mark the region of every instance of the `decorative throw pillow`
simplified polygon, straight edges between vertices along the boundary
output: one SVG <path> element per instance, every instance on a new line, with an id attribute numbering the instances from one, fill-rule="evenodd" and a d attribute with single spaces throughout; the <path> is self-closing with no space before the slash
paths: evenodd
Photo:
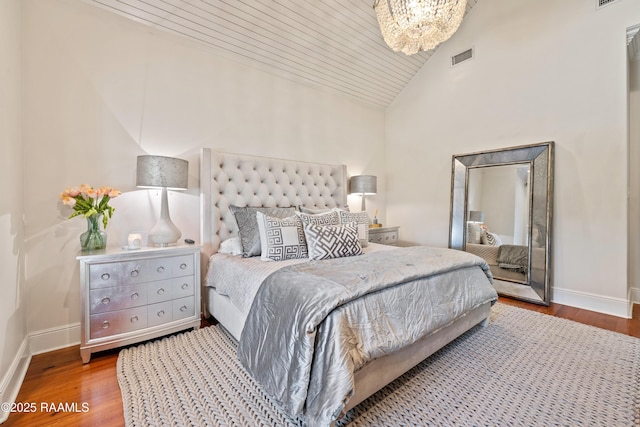
<path id="1" fill-rule="evenodd" d="M 362 254 L 362 249 L 359 242 L 357 227 L 355 223 L 350 224 L 326 225 L 303 224 L 308 249 L 309 259 L 316 260 L 353 256 Z"/>
<path id="2" fill-rule="evenodd" d="M 257 226 L 256 217 L 257 211 L 273 217 L 284 218 L 295 214 L 295 209 L 292 207 L 280 208 L 282 207 L 240 207 L 231 205 L 230 210 L 235 217 L 238 228 L 239 235 L 241 239 L 243 253 L 243 257 L 248 257 L 257 256 L 261 254 L 260 238 Z"/>
<path id="3" fill-rule="evenodd" d="M 239 237 L 233 237 L 228 239 L 221 242 L 220 247 L 218 251 L 220 253 L 232 255 L 243 255 L 241 240 Z"/>
<path id="4" fill-rule="evenodd" d="M 336 225 L 340 223 L 340 218 L 337 211 L 333 210 L 325 213 L 312 215 L 299 212 L 296 212 L 296 215 L 302 220 L 303 224 L 322 225 Z"/>
<path id="5" fill-rule="evenodd" d="M 362 247 L 367 247 L 369 239 L 369 230 L 370 220 L 367 212 L 358 212 L 350 213 L 352 212 L 339 211 L 340 221 L 342 224 L 351 223 L 355 222 L 357 224 L 360 243 Z"/>
<path id="6" fill-rule="evenodd" d="M 301 221 L 296 215 L 286 218 L 277 218 L 266 215 L 261 212 L 257 212 L 256 217 L 262 249 L 261 260 L 266 261 L 280 261 L 289 259 L 306 258 L 308 253 L 303 226 Z"/>
<path id="7" fill-rule="evenodd" d="M 309 208 L 301 205 L 299 206 L 298 207 L 298 211 L 302 213 L 309 214 L 313 215 L 318 214 L 326 213 L 332 211 L 339 211 L 343 210 L 345 211 L 349 211 L 348 205 L 343 208 L 333 207 L 335 208 Z"/>
<path id="8" fill-rule="evenodd" d="M 472 222 L 467 222 L 467 243 L 477 244 L 481 244 L 482 229 L 479 223 Z"/>
<path id="9" fill-rule="evenodd" d="M 500 246 L 503 244 L 501 238 L 496 234 L 492 232 L 486 231 L 482 234 L 481 242 L 483 245 Z"/>

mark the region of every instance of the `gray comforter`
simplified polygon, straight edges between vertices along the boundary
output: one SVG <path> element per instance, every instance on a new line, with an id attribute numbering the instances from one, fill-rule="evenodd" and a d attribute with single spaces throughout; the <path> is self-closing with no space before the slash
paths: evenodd
<path id="1" fill-rule="evenodd" d="M 353 392 L 353 373 L 370 361 L 393 352 L 450 323 L 459 316 L 484 303 L 497 300 L 497 295 L 491 284 L 491 272 L 483 259 L 462 251 L 422 247 L 411 247 L 354 257 L 304 263 L 284 268 L 269 276 L 260 287 L 246 321 L 238 349 L 239 359 L 264 389 L 291 417 L 304 413 L 308 425 L 328 425 L 338 416 Z"/>

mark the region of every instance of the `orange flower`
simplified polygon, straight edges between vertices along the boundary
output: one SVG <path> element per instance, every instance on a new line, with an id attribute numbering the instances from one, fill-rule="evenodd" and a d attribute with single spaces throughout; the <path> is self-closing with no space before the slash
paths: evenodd
<path id="1" fill-rule="evenodd" d="M 79 216 L 83 216 L 87 218 L 103 215 L 103 223 L 105 228 L 115 209 L 108 204 L 111 199 L 120 195 L 120 191 L 111 187 L 104 186 L 96 189 L 86 184 L 82 184 L 81 186 L 68 188 L 63 191 L 60 195 L 63 205 L 72 207 L 74 212 L 69 217 L 70 219 Z"/>

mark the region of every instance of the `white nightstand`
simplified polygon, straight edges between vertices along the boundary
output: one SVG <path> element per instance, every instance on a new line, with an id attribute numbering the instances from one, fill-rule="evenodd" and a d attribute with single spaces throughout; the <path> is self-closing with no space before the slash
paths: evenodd
<path id="1" fill-rule="evenodd" d="M 200 246 L 180 246 L 159 248 L 145 248 L 130 251 L 112 248 L 85 255 L 79 255 L 82 306 L 80 351 L 83 363 L 89 362 L 92 353 L 154 338 L 189 328 L 199 328 L 201 320 L 200 311 Z"/>
<path id="2" fill-rule="evenodd" d="M 369 242 L 388 245 L 394 245 L 394 246 L 398 244 L 398 234 L 399 226 L 382 226 L 384 227 L 369 228 Z"/>

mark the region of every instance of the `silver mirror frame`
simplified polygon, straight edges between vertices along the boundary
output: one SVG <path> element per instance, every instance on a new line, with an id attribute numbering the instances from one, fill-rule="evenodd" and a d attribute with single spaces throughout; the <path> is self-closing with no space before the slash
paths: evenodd
<path id="1" fill-rule="evenodd" d="M 531 184 L 528 238 L 529 250 L 528 283 L 541 298 L 540 301 L 521 297 L 516 295 L 504 294 L 504 296 L 549 306 L 551 299 L 552 256 L 551 251 L 553 198 L 554 141 L 542 143 L 452 156 L 451 208 L 449 245 L 451 249 L 466 250 L 466 222 L 469 170 L 475 168 L 529 163 L 532 177 Z M 534 250 L 533 228 L 536 223 L 538 248 L 544 248 L 543 255 Z M 533 271 L 532 266 L 534 262 L 536 266 L 544 266 Z M 544 255 L 544 260 L 539 259 Z"/>

